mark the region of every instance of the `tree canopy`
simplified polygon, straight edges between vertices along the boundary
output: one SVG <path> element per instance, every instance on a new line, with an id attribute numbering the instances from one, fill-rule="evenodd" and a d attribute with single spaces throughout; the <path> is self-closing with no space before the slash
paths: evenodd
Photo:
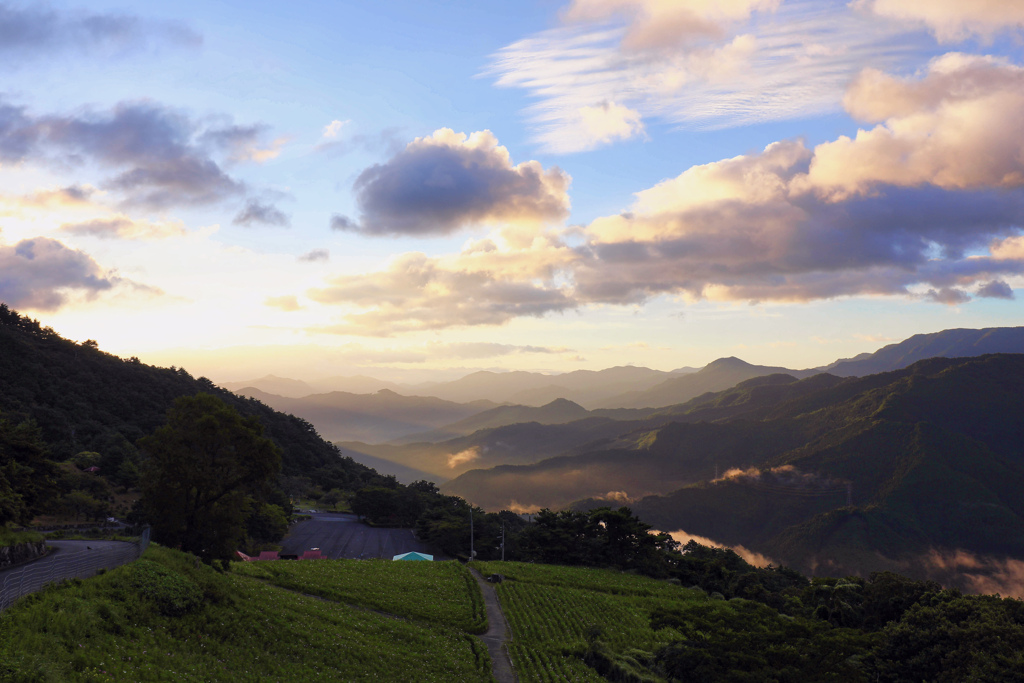
<path id="1" fill-rule="evenodd" d="M 254 510 L 265 517 L 267 511 L 261 507 L 281 466 L 281 450 L 262 434 L 262 424 L 254 417 L 245 418 L 218 398 L 210 394 L 200 393 L 194 396 L 178 398 L 168 413 L 167 423 L 139 442 L 139 446 L 148 457 L 141 481 L 143 495 L 139 503 L 140 512 L 152 525 L 155 540 L 170 546 L 178 546 L 205 559 L 229 557 L 244 541 L 247 521 Z"/>
<path id="2" fill-rule="evenodd" d="M 40 507 L 55 489 L 56 466 L 46 458 L 46 449 L 36 425 L 29 421 L 14 423 L 0 415 L 0 527 L 9 522 L 27 523 L 38 512 Z"/>

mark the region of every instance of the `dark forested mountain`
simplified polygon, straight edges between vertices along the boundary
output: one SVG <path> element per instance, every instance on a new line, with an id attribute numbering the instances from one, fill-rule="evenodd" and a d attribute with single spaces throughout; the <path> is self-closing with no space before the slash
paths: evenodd
<path id="1" fill-rule="evenodd" d="M 150 367 L 135 358 L 125 359 L 100 351 L 94 342 L 75 343 L 0 304 L 0 415 L 10 421 L 35 420 L 52 459 L 60 461 L 86 450 L 99 454 L 98 466 L 105 472 L 116 472 L 127 460 L 135 464 L 139 457 L 135 442 L 164 423 L 168 409 L 176 398 L 204 392 L 216 395 L 245 416 L 256 416 L 264 426 L 264 433 L 282 449 L 282 474 L 309 477 L 327 487 L 355 486 L 376 478 L 376 472 L 339 454 L 337 448 L 322 439 L 310 423 L 296 417 L 279 413 L 258 401 L 237 396 L 218 387 L 205 378 L 194 378 L 183 369 Z"/>
<path id="2" fill-rule="evenodd" d="M 846 379 L 824 374 L 798 381 L 786 376 L 761 377 L 724 392 L 703 396 L 680 408 L 667 425 L 640 428 L 594 449 L 526 465 L 466 472 L 441 488 L 488 507 L 561 505 L 589 496 L 580 507 L 632 499 L 633 510 L 659 529 L 678 529 L 732 544 L 741 544 L 799 566 L 834 563 L 838 569 L 862 568 L 879 556 L 898 559 L 934 548 L 959 549 L 986 554 L 1024 558 L 1024 419 L 1024 354 L 951 359 L 933 358 L 893 372 Z"/>
<path id="3" fill-rule="evenodd" d="M 363 441 L 372 443 L 387 441 L 410 434 L 430 430 L 494 408 L 495 404 L 489 401 L 477 401 L 465 404 L 448 401 L 434 397 L 404 396 L 385 389 L 373 394 L 356 394 L 341 392 L 308 395 L 301 398 L 290 398 L 266 393 L 252 387 L 237 390 L 238 394 L 255 398 L 276 410 L 296 415 L 314 424 L 323 437 L 335 441 Z"/>
<path id="4" fill-rule="evenodd" d="M 915 335 L 901 342 L 889 345 L 871 354 L 862 354 L 854 358 L 838 360 L 820 370 L 839 376 L 859 376 L 901 369 L 921 360 L 934 357 L 970 357 L 995 353 L 1024 353 L 1024 327 L 1004 327 L 979 329 L 952 329 L 930 334 Z"/>

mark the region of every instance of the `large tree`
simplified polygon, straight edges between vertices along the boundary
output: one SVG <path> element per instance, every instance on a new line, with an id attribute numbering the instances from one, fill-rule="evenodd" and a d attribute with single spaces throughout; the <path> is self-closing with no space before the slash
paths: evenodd
<path id="1" fill-rule="evenodd" d="M 16 424 L 0 415 L 0 527 L 11 521 L 26 524 L 40 511 L 40 507 L 55 494 L 56 465 L 46 458 L 46 448 L 41 439 L 39 430 L 33 422 L 25 421 Z"/>
<path id="2" fill-rule="evenodd" d="M 201 392 L 195 396 L 178 398 L 168 413 L 167 423 L 151 435 L 139 440 L 138 446 L 148 456 L 141 481 L 143 492 L 139 505 L 143 516 L 151 523 L 155 540 L 170 546 L 178 546 L 205 559 L 229 557 L 245 540 L 246 522 L 256 503 L 264 499 L 280 469 L 281 457 L 279 448 L 262 434 L 262 425 L 253 417 L 245 418 L 218 398 Z"/>

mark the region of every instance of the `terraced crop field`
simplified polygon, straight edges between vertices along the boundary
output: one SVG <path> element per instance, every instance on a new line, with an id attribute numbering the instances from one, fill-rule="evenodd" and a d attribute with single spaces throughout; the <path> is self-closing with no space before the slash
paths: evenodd
<path id="1" fill-rule="evenodd" d="M 456 625 L 479 622 L 474 596 L 468 592 L 463 568 L 442 563 L 423 563 L 390 570 L 369 562 L 331 569 L 332 561 L 284 563 L 297 574 L 288 578 L 286 569 L 275 573 L 295 587 L 285 588 L 241 571 L 220 572 L 195 562 L 192 556 L 153 544 L 141 560 L 89 579 L 69 581 L 28 597 L 0 614 L 0 681 L 237 681 L 241 680 L 494 682 L 490 658 L 482 641 Z M 382 577 L 358 592 L 351 585 L 370 580 L 375 571 Z M 345 602 L 327 595 L 345 596 Z"/>
<path id="2" fill-rule="evenodd" d="M 370 560 L 331 560 L 252 562 L 235 564 L 235 573 L 264 580 L 280 587 L 319 596 L 332 601 L 359 606 L 414 620 L 455 628 L 471 633 L 483 633 L 487 628 L 484 606 L 479 587 L 467 568 L 456 562 L 398 562 L 374 559 Z"/>
<path id="3" fill-rule="evenodd" d="M 596 683 L 605 680 L 583 662 L 580 656 L 588 644 L 588 638 L 598 638 L 610 651 L 627 656 L 633 650 L 650 652 L 681 637 L 674 629 L 653 630 L 650 625 L 650 613 L 658 606 L 681 607 L 708 603 L 703 591 L 685 589 L 667 582 L 608 570 L 503 562 L 477 562 L 473 565 L 484 575 L 499 573 L 507 578 L 497 586 L 497 592 L 513 635 L 509 650 L 520 681 L 592 681 Z"/>

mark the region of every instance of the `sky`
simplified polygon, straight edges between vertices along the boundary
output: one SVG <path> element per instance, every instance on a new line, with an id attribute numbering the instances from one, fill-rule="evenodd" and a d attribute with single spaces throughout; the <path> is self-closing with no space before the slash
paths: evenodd
<path id="1" fill-rule="evenodd" d="M 562 372 L 630 364 L 670 370 L 733 355 L 754 363 L 806 369 L 939 329 L 1021 325 L 1024 254 L 1024 5 L 1018 0 L 592 0 L 308 2 L 0 2 L 0 301 L 77 341 L 94 340 L 108 352 L 229 382 L 273 374 L 304 379 L 356 375 L 411 381 L 451 378 L 479 369 Z"/>

